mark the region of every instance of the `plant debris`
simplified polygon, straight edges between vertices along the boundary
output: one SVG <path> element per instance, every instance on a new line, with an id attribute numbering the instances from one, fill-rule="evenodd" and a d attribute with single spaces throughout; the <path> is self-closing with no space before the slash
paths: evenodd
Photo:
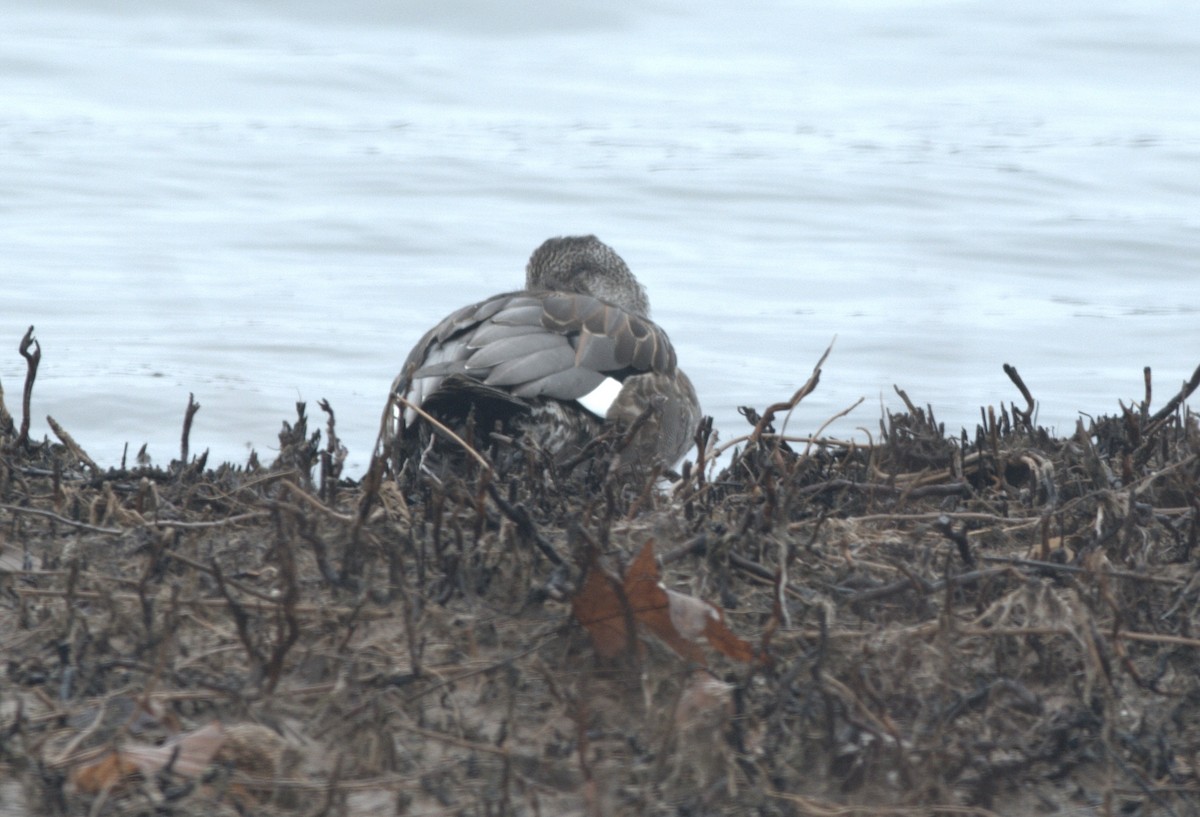
<path id="1" fill-rule="evenodd" d="M 465 457 L 461 473 L 398 482 L 378 456 L 362 480 L 345 479 L 333 408 L 323 403 L 324 429 L 311 431 L 304 404 L 283 428 L 276 462 L 213 466 L 189 452 L 190 420 L 201 407 L 189 398 L 178 460 L 101 469 L 55 421 L 56 441 L 30 439 L 29 396 L 41 355 L 31 329 L 19 348 L 29 367 L 20 422 L 0 403 L 0 814 L 71 815 L 527 815 L 1200 815 L 1200 421 L 1188 407 L 1200 370 L 1156 411 L 1146 398 L 1057 438 L 1034 423 L 1034 400 L 1014 368 L 1005 367 L 1025 404 L 984 408 L 975 432 L 952 435 L 898 389 L 907 411 L 885 415 L 872 442 L 782 436 L 774 425 L 819 385 L 820 366 L 790 400 L 745 411 L 747 434 L 722 444 L 707 420 L 678 478 L 631 485 L 602 461 L 615 447 L 598 446 L 584 483 L 535 456 L 523 471 L 499 476 L 483 458 Z"/>
<path id="2" fill-rule="evenodd" d="M 710 646 L 737 661 L 749 662 L 755 658 L 752 647 L 731 632 L 725 624 L 723 611 L 710 603 L 663 587 L 655 560 L 653 541 L 649 539 L 619 580 L 603 569 L 593 549 L 583 585 L 572 600 L 572 610 L 576 620 L 588 630 L 597 655 L 608 659 L 634 650 L 641 645 L 636 636 L 639 624 L 660 639 L 684 659 L 703 666 L 706 662 L 700 643 L 705 640 Z"/>

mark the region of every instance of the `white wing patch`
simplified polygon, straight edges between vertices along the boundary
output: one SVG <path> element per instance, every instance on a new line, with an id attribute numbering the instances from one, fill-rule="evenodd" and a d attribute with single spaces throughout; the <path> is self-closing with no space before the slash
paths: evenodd
<path id="1" fill-rule="evenodd" d="M 601 418 L 605 418 L 609 409 L 617 399 L 623 386 L 622 382 L 610 377 L 606 377 L 599 385 L 591 391 L 576 400 L 585 409 Z"/>

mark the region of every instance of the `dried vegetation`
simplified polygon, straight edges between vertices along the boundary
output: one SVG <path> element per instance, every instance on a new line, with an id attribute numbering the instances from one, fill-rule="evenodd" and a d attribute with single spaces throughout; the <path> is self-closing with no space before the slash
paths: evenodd
<path id="1" fill-rule="evenodd" d="M 974 435 L 947 436 L 927 407 L 885 416 L 873 444 L 783 437 L 774 427 L 818 382 L 819 369 L 790 401 L 746 414 L 753 429 L 716 461 L 711 425 L 698 431 L 699 454 L 669 488 L 607 479 L 602 449 L 584 481 L 532 468 L 502 477 L 472 458 L 456 478 L 397 484 L 378 462 L 359 483 L 343 479 L 333 411 L 323 404 L 325 433 L 310 432 L 304 406 L 284 429 L 276 463 L 211 467 L 187 454 L 190 403 L 178 462 L 103 470 L 53 421 L 58 442 L 29 440 L 29 395 L 38 362 L 31 334 L 20 349 L 30 362 L 20 425 L 0 406 L 0 814 L 840 815 L 995 814 L 1200 815 L 1200 430 L 1185 401 L 1200 381 L 1200 371 L 1159 411 L 1146 399 L 1057 439 L 1032 423 L 1032 403 L 985 411 Z M 646 561 L 651 539 L 672 595 L 719 605 L 734 644 L 653 629 L 628 590 L 633 573 L 657 577 Z M 600 644 L 580 593 L 601 571 L 619 634 Z"/>

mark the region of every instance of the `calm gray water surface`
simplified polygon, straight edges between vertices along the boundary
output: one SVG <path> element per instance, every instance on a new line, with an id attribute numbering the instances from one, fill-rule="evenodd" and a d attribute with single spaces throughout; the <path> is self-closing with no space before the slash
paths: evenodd
<path id="1" fill-rule="evenodd" d="M 269 461 L 279 426 L 297 400 L 332 402 L 354 474 L 365 467 L 388 384 L 414 340 L 453 307 L 519 285 L 528 253 L 546 236 L 592 231 L 616 247 L 638 273 L 724 439 L 743 432 L 736 405 L 764 405 L 792 394 L 836 334 L 820 388 L 793 416 L 788 430 L 808 433 L 862 396 L 867 402 L 832 428 L 843 436 L 877 428 L 881 405 L 899 410 L 894 383 L 954 429 L 977 421 L 979 405 L 1020 400 L 1000 366 L 1016 364 L 1040 402 L 1040 421 L 1070 431 L 1079 412 L 1104 413 L 1142 394 L 1142 366 L 1152 365 L 1160 404 L 1200 362 L 1200 4 L 1063 0 L 1059 2 L 725 2 L 721 0 L 470 2 L 340 2 L 178 3 L 152 12 L 141 2 L 82 4 L 7 1 L 0 50 L 0 351 L 0 381 L 17 413 L 25 365 L 15 347 L 32 323 L 44 353 L 32 409 L 39 437 L 50 414 L 104 465 L 146 442 L 157 463 L 174 457 L 189 391 L 203 405 L 192 430 L 192 451 L 241 462 L 252 445 Z"/>

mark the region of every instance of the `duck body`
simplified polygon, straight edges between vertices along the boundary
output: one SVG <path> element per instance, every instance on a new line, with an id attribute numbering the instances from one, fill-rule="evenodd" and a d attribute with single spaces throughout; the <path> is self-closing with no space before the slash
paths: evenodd
<path id="1" fill-rule="evenodd" d="M 550 239 L 535 251 L 528 264 L 525 290 L 500 294 L 455 311 L 429 330 L 414 347 L 394 382 L 383 434 L 385 444 L 403 457 L 431 448 L 432 432 L 417 408 L 456 431 L 472 420 L 476 438 L 498 430 L 502 438 L 519 439 L 526 450 L 533 446 L 560 464 L 576 458 L 586 444 L 611 427 L 628 428 L 646 414 L 618 458 L 618 464 L 644 470 L 671 467 L 689 447 L 701 412 L 692 383 L 677 365 L 676 354 L 665 332 L 649 319 L 646 294 L 618 255 L 593 236 Z"/>

